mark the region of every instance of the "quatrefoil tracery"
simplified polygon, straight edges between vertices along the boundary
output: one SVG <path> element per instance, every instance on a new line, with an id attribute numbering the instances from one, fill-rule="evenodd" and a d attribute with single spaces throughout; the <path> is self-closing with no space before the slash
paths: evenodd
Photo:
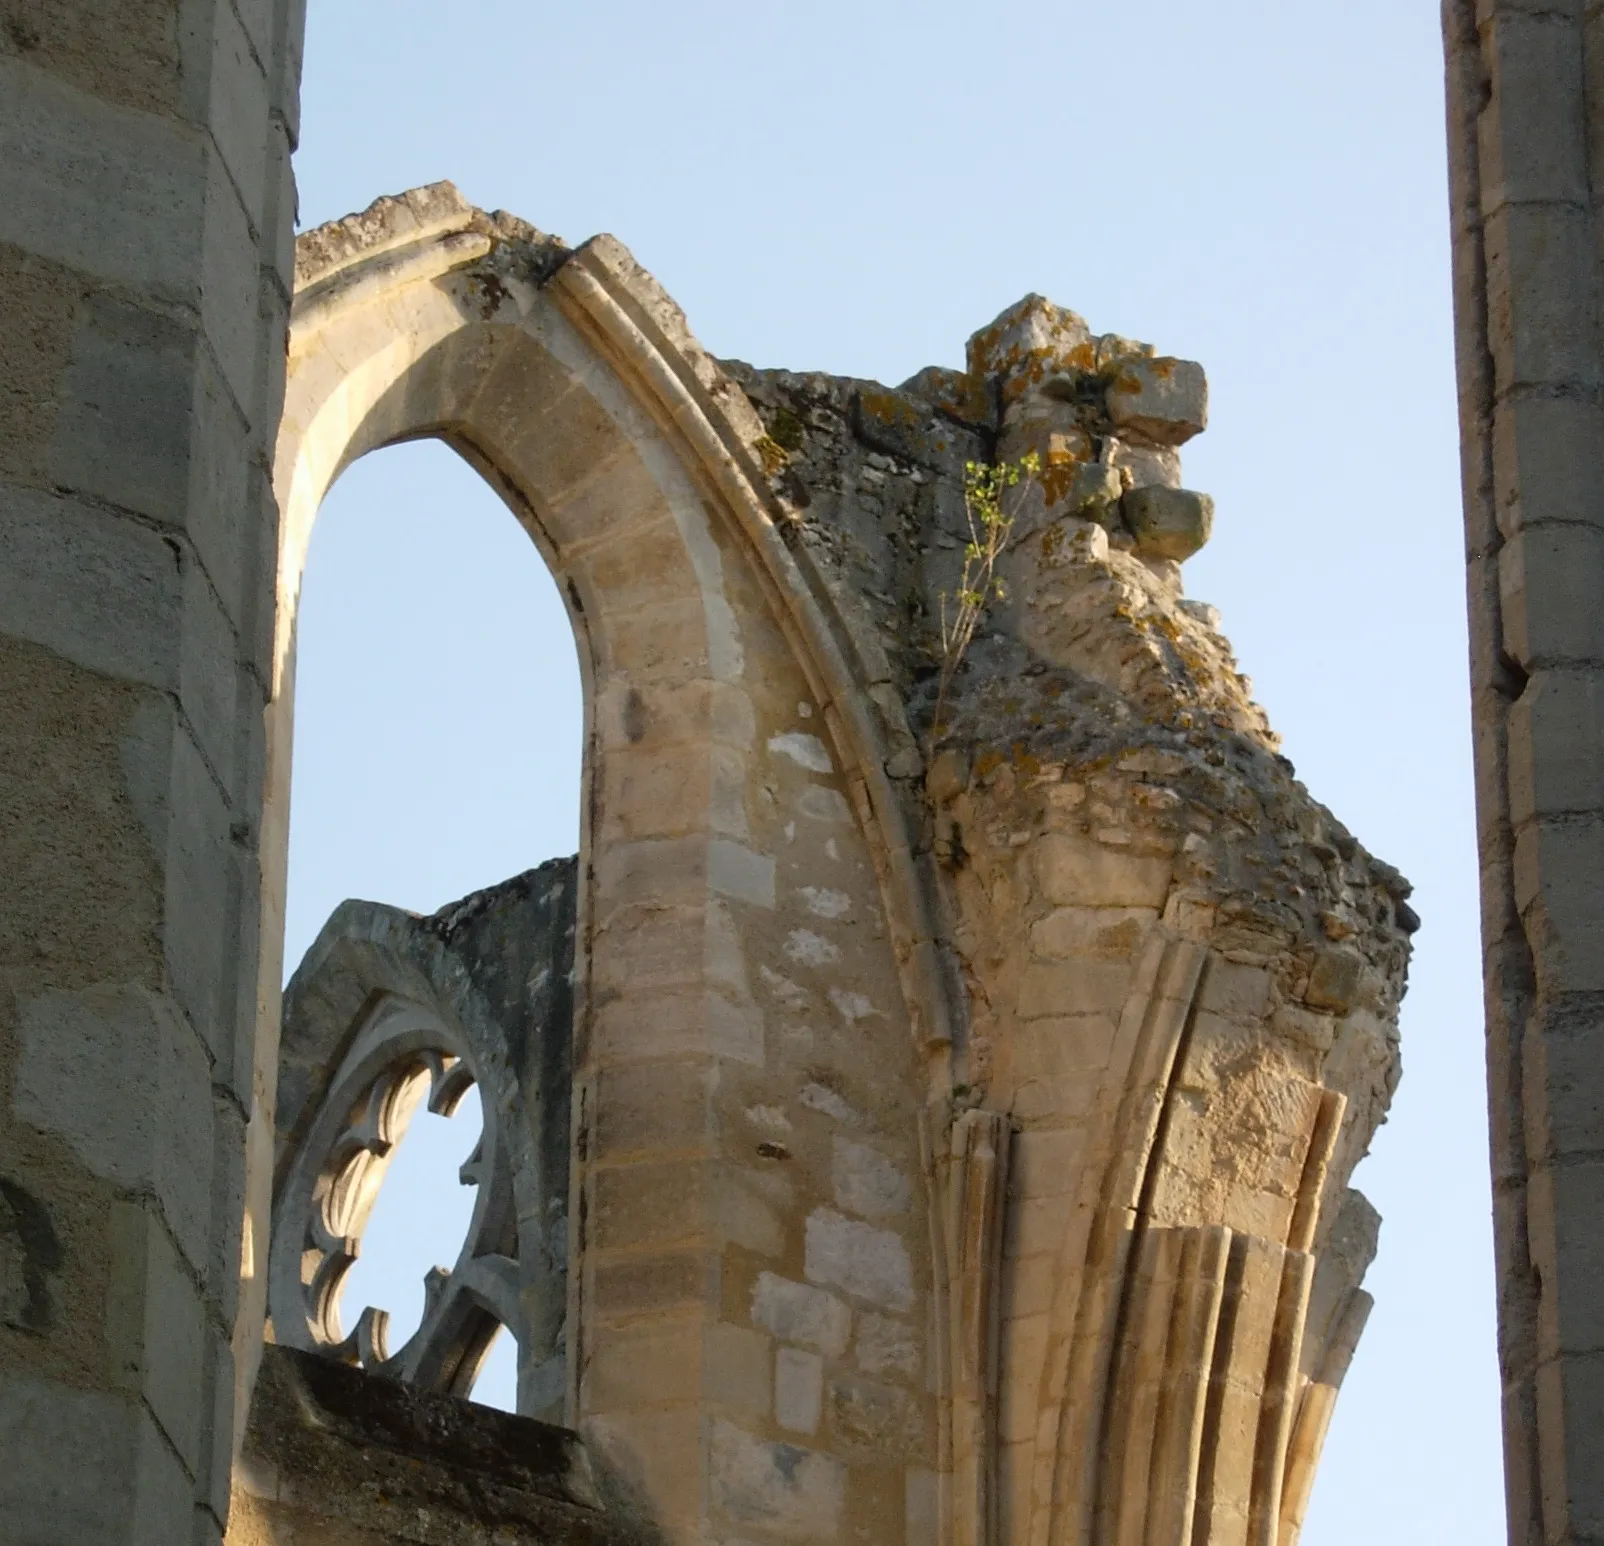
<path id="1" fill-rule="evenodd" d="M 483 1132 L 458 1177 L 477 1189 L 472 1217 L 458 1261 L 425 1274 L 425 1310 L 416 1332 L 398 1349 L 389 1348 L 389 1313 L 366 1305 L 347 1334 L 340 1313 L 341 1285 L 360 1250 L 360 1241 L 392 1157 L 419 1105 L 449 1117 L 478 1080 L 466 1047 L 444 1022 L 414 1004 L 387 998 L 374 1008 L 335 1075 L 285 1174 L 276 1206 L 269 1303 L 278 1339 L 448 1394 L 466 1395 L 501 1325 L 520 1336 L 516 1211 L 495 1101 L 483 1099 Z"/>

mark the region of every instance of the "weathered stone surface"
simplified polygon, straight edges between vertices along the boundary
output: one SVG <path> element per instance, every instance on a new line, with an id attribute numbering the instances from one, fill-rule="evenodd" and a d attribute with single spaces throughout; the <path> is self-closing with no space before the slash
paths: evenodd
<path id="1" fill-rule="evenodd" d="M 1124 498 L 1123 508 L 1126 521 L 1135 537 L 1137 554 L 1180 562 L 1192 556 L 1208 541 L 1213 529 L 1214 505 L 1209 496 L 1184 490 L 1150 486 L 1131 490 Z"/>
<path id="2" fill-rule="evenodd" d="M 811 1282 L 838 1288 L 849 1294 L 890 1309 L 907 1310 L 913 1303 L 912 1269 L 906 1249 L 898 1234 L 849 1219 L 827 1209 L 818 1209 L 808 1217 L 806 1228 L 806 1273 Z"/>
<path id="3" fill-rule="evenodd" d="M 759 1274 L 752 1296 L 752 1319 L 781 1340 L 813 1348 L 832 1357 L 838 1357 L 845 1351 L 850 1334 L 851 1313 L 845 1304 L 831 1294 L 807 1284 L 786 1280 L 766 1271 Z"/>
<path id="4" fill-rule="evenodd" d="M 790 1431 L 810 1435 L 817 1432 L 822 1413 L 823 1393 L 823 1363 L 817 1354 L 794 1348 L 780 1348 L 776 1354 L 774 1385 L 774 1417 L 779 1426 Z"/>
<path id="5" fill-rule="evenodd" d="M 464 1546 L 487 1538 L 552 1546 L 618 1546 L 654 1539 L 650 1523 L 638 1515 L 626 1485 L 570 1431 L 405 1386 L 287 1348 L 270 1347 L 263 1359 L 244 1456 L 236 1478 L 230 1543 L 309 1538 L 406 1539 L 438 1546 Z"/>
<path id="6" fill-rule="evenodd" d="M 785 1540 L 831 1542 L 837 1539 L 845 1503 L 846 1467 L 826 1454 L 756 1438 L 723 1421 L 713 1424 L 711 1481 L 716 1501 L 726 1515 L 740 1523 L 771 1532 Z"/>
<path id="7" fill-rule="evenodd" d="M 1167 358 L 1137 358 L 1121 360 L 1107 389 L 1106 400 L 1111 419 L 1120 431 L 1161 445 L 1179 445 L 1205 430 L 1207 423 L 1207 384 L 1202 366 L 1194 362 Z"/>

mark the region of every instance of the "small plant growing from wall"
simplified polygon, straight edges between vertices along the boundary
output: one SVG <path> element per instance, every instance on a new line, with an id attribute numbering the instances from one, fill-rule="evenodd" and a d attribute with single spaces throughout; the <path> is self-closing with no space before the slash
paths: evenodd
<path id="1" fill-rule="evenodd" d="M 950 687 L 989 602 L 1005 598 L 1005 585 L 995 570 L 1013 535 L 1020 506 L 1040 472 L 1040 457 L 1034 451 L 1013 462 L 989 463 L 966 462 L 964 472 L 964 505 L 969 530 L 957 590 L 941 594 L 940 627 L 941 659 L 938 689 L 930 730 L 931 750 L 945 731 L 944 714 Z"/>

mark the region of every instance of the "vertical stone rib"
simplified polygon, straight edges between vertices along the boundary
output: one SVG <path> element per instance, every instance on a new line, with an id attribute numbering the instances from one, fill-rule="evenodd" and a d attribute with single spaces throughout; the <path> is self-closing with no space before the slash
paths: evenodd
<path id="1" fill-rule="evenodd" d="M 1055 1318 L 1067 1309 L 1070 1317 L 1063 1340 L 1055 1342 L 1063 1371 L 1049 1418 L 1057 1442 L 1037 1461 L 1051 1476 L 1044 1513 L 1032 1538 L 1089 1546 L 1095 1538 L 1097 1479 L 1116 1337 L 1139 1208 L 1160 1128 L 1166 1097 L 1204 965 L 1204 950 L 1189 941 L 1160 940 L 1122 1017 L 1119 1041 L 1098 1109 L 1117 1114 L 1111 1122 L 1111 1152 L 1103 1170 L 1093 1170 L 1096 1188 L 1083 1260 L 1066 1260 L 1065 1283 L 1073 1286 L 1073 1304 L 1055 1306 Z"/>
<path id="2" fill-rule="evenodd" d="M 1219 1323 L 1232 1233 L 1225 1226 L 1211 1226 L 1190 1232 L 1186 1238 L 1170 1328 L 1162 1391 L 1155 1419 L 1143 1546 L 1186 1546 L 1191 1538 L 1208 1381 Z"/>
<path id="3" fill-rule="evenodd" d="M 1313 1247 L 1329 1167 L 1340 1132 L 1348 1098 L 1340 1092 L 1327 1090 L 1322 1095 L 1316 1112 L 1303 1174 L 1300 1183 L 1288 1236 L 1289 1250 L 1309 1252 Z"/>
<path id="4" fill-rule="evenodd" d="M 1339 1391 L 1374 1302 L 1366 1291 L 1354 1290 L 1324 1352 L 1317 1375 L 1304 1390 L 1288 1448 L 1282 1492 L 1278 1546 L 1297 1546 L 1312 1488 L 1316 1468 Z"/>
<path id="5" fill-rule="evenodd" d="M 946 1231 L 951 1278 L 947 1297 L 952 1399 L 952 1537 L 957 1546 L 991 1546 L 997 1534 L 997 1483 L 996 1470 L 999 1316 L 996 1290 L 1001 1278 L 1002 1231 L 1012 1130 L 1005 1114 L 974 1109 L 959 1114 L 952 1126 L 946 1181 Z"/>
<path id="6" fill-rule="evenodd" d="M 1255 1451 L 1248 1537 L 1253 1546 L 1276 1546 L 1287 1457 L 1296 1405 L 1300 1353 L 1314 1267 L 1314 1257 L 1303 1251 L 1286 1252 L 1265 1374 Z"/>
<path id="7" fill-rule="evenodd" d="M 1128 1302 L 1119 1345 L 1103 1451 L 1103 1473 L 1099 1484 L 1097 1539 L 1113 1546 L 1142 1546 L 1155 1431 L 1186 1235 L 1183 1231 L 1150 1229 L 1142 1231 L 1136 1251 Z"/>

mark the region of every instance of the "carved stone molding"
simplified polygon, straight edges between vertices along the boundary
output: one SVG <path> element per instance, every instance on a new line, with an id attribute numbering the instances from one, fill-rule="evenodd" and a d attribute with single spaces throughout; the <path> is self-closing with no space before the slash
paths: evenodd
<path id="1" fill-rule="evenodd" d="M 275 1340 L 445 1393 L 466 1396 L 499 1329 L 505 1327 L 519 1347 L 518 1409 L 533 1415 L 560 1415 L 565 1378 L 566 1212 L 574 865 L 556 861 L 425 918 L 374 903 L 347 902 L 331 917 L 286 993 L 280 1139 L 269 1264 L 269 1304 Z M 429 1271 L 421 1324 L 402 1346 L 390 1346 L 386 1312 L 368 1305 L 348 1321 L 341 1315 L 340 1290 L 393 1154 L 420 1106 L 449 1116 L 472 1085 L 479 1087 L 484 1131 L 460 1178 L 477 1189 L 471 1220 L 457 1260 Z"/>

